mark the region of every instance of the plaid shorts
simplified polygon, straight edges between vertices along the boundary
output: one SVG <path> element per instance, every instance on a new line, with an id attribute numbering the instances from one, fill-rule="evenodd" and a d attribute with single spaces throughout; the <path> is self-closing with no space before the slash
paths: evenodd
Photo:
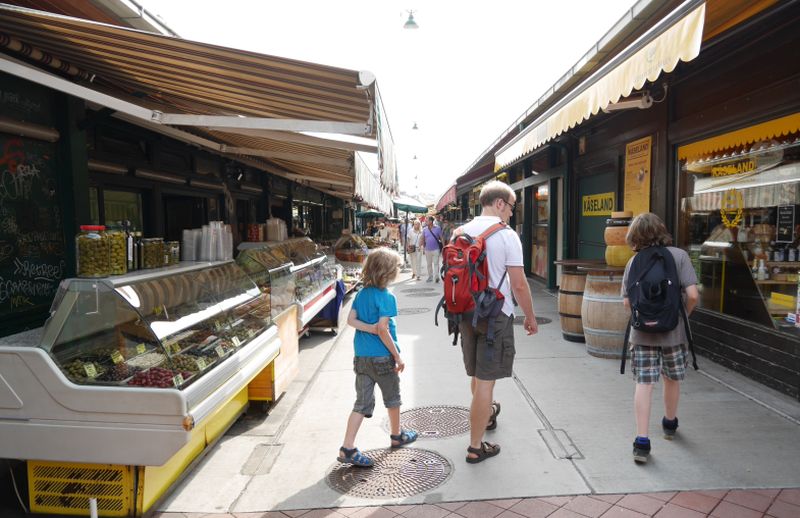
<path id="1" fill-rule="evenodd" d="M 688 361 L 687 351 L 684 345 L 659 347 L 653 346 L 634 345 L 632 349 L 631 363 L 636 383 L 645 384 L 653 384 L 658 382 L 661 373 L 671 380 L 680 381 L 684 380 Z"/>

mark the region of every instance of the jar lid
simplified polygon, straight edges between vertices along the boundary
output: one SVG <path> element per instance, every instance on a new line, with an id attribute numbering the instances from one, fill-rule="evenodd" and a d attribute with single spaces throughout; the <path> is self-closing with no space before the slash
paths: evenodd
<path id="1" fill-rule="evenodd" d="M 101 225 L 81 225 L 80 228 L 81 231 L 103 231 L 105 230 L 105 226 Z"/>

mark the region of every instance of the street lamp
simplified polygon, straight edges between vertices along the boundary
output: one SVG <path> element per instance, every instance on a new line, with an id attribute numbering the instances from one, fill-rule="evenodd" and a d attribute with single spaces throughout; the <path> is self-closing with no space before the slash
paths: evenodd
<path id="1" fill-rule="evenodd" d="M 412 130 L 417 130 L 419 129 L 417 124 L 415 121 L 412 128 Z"/>
<path id="2" fill-rule="evenodd" d="M 408 18 L 403 27 L 405 29 L 418 29 L 419 27 L 417 23 L 415 22 L 413 14 L 413 10 L 407 10 L 408 14 L 409 14 Z"/>

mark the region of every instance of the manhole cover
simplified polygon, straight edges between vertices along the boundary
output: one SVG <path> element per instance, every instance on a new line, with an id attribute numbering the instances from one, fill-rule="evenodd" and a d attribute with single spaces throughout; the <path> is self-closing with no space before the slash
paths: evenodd
<path id="1" fill-rule="evenodd" d="M 435 452 L 414 448 L 393 449 L 375 449 L 362 452 L 376 463 L 372 468 L 360 468 L 345 464 L 337 464 L 325 479 L 332 489 L 349 496 L 382 499 L 398 498 L 411 496 L 434 489 L 448 479 L 452 472 L 452 466 L 449 461 Z"/>
<path id="2" fill-rule="evenodd" d="M 438 292 L 439 290 L 435 288 L 426 288 L 422 287 L 424 288 L 411 288 L 402 290 L 403 293 L 417 293 L 434 292 Z"/>
<path id="3" fill-rule="evenodd" d="M 469 432 L 470 427 L 469 418 L 469 409 L 461 406 L 439 406 L 414 408 L 401 412 L 401 428 L 416 430 L 421 438 L 440 438 L 460 435 Z M 384 428 L 389 431 L 388 418 L 384 424 Z"/>
<path id="4" fill-rule="evenodd" d="M 398 311 L 398 315 L 409 315 L 425 313 L 431 311 L 431 308 L 414 307 L 409 308 L 400 308 Z"/>
<path id="5" fill-rule="evenodd" d="M 539 325 L 548 324 L 552 322 L 552 320 L 548 318 L 544 317 L 536 317 L 537 324 Z M 524 316 L 515 316 L 513 324 L 516 325 L 522 325 L 524 322 Z"/>

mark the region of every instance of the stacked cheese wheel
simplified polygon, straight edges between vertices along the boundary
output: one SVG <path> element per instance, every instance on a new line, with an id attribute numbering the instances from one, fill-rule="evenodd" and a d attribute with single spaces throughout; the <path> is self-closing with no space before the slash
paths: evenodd
<path id="1" fill-rule="evenodd" d="M 611 266 L 625 266 L 630 258 L 634 255 L 633 251 L 626 243 L 625 239 L 632 217 L 632 211 L 621 211 L 619 212 L 612 212 L 610 219 L 607 219 L 607 223 L 604 234 L 604 239 L 607 246 L 605 254 L 606 263 Z"/>

